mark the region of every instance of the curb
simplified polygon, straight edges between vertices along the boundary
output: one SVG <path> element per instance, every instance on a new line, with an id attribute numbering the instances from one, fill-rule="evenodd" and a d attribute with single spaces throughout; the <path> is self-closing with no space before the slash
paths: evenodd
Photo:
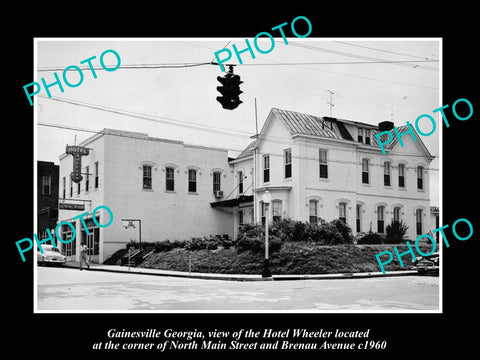
<path id="1" fill-rule="evenodd" d="M 163 276 L 198 279 L 211 280 L 238 281 L 277 281 L 300 280 L 323 280 L 346 279 L 358 279 L 384 277 L 393 277 L 418 275 L 417 270 L 408 270 L 392 271 L 385 274 L 381 272 L 357 273 L 327 274 L 314 274 L 274 275 L 269 278 L 262 278 L 261 275 L 222 274 L 206 273 L 189 273 L 183 272 L 162 270 L 143 268 L 129 268 L 124 266 L 102 265 L 94 265 L 89 268 L 83 268 L 87 271 L 95 271 L 145 275 Z M 78 269 L 78 263 L 69 263 L 64 265 L 65 268 Z"/>

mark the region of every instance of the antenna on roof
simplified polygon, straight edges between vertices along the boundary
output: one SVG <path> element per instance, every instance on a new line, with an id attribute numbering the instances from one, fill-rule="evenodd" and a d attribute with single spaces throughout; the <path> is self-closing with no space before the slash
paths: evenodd
<path id="1" fill-rule="evenodd" d="M 330 93 L 330 101 L 326 103 L 330 106 L 330 117 L 332 117 L 332 109 L 334 105 L 333 102 L 332 95 L 335 93 L 329 89 L 327 90 L 326 91 Z"/>
<path id="2" fill-rule="evenodd" d="M 257 102 L 255 97 L 255 119 L 256 131 L 256 135 L 258 135 L 258 128 L 257 113 Z"/>

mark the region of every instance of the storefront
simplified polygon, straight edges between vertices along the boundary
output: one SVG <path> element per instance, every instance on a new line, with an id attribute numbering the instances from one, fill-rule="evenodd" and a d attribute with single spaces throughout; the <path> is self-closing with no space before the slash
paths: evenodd
<path id="1" fill-rule="evenodd" d="M 62 224 L 58 233 L 61 237 L 63 241 L 58 241 L 60 252 L 67 257 L 67 261 L 79 261 L 80 249 L 81 244 L 85 243 L 88 249 L 88 260 L 94 263 L 99 263 L 100 248 L 101 240 L 101 232 L 99 227 L 94 222 L 91 216 L 89 217 L 84 217 L 85 226 L 83 226 L 81 219 L 71 219 L 62 221 Z M 97 215 L 96 219 L 98 224 L 100 220 Z"/>

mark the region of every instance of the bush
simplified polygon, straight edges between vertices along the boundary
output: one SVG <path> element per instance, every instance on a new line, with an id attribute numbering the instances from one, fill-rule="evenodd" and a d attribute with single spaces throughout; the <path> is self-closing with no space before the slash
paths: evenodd
<path id="1" fill-rule="evenodd" d="M 192 237 L 185 242 L 185 249 L 188 250 L 201 250 L 206 248 L 207 247 L 206 240 L 205 242 L 202 238 L 196 237 Z"/>
<path id="2" fill-rule="evenodd" d="M 408 227 L 402 220 L 400 221 L 392 221 L 391 224 L 387 225 L 386 228 L 386 234 L 385 243 L 392 244 L 397 244 L 401 243 L 408 229 Z"/>
<path id="3" fill-rule="evenodd" d="M 353 235 L 352 230 L 348 224 L 339 219 L 335 219 L 329 223 L 335 227 L 337 231 L 341 234 L 342 238 L 341 242 L 336 242 L 332 244 L 352 244 L 353 242 Z"/>
<path id="4" fill-rule="evenodd" d="M 383 240 L 381 236 L 377 233 L 375 233 L 370 230 L 369 233 L 368 233 L 359 239 L 358 238 L 357 244 L 382 244 L 383 242 Z"/>
<path id="5" fill-rule="evenodd" d="M 223 235 L 221 239 L 220 240 L 220 244 L 223 248 L 228 249 L 232 246 L 234 245 L 234 241 L 227 235 Z"/>
<path id="6" fill-rule="evenodd" d="M 240 235 L 237 239 L 236 245 L 237 253 L 245 252 L 246 251 L 250 251 L 254 253 L 258 253 L 262 249 L 263 243 L 258 237 L 249 237 L 245 235 Z"/>
<path id="7" fill-rule="evenodd" d="M 154 248 L 155 252 L 159 252 L 168 251 L 172 250 L 174 246 L 173 245 L 169 240 L 164 241 L 156 242 L 155 243 Z"/>

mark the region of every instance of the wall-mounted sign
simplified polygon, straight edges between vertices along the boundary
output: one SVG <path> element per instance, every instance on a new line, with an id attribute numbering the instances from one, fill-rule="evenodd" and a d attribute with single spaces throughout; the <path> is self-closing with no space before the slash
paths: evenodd
<path id="1" fill-rule="evenodd" d="M 85 205 L 83 204 L 62 203 L 61 203 L 59 203 L 59 209 L 66 210 L 77 210 L 81 211 L 85 210 Z"/>
<path id="2" fill-rule="evenodd" d="M 81 157 L 85 155 L 89 155 L 89 148 L 73 145 L 74 146 L 68 145 L 66 147 L 66 154 L 71 154 L 73 157 L 73 171 L 71 175 L 72 182 L 79 183 L 83 178 L 81 174 Z"/>

